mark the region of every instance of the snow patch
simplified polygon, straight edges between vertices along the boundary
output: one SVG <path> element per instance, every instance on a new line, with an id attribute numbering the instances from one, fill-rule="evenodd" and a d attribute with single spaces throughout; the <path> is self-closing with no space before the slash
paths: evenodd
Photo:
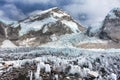
<path id="1" fill-rule="evenodd" d="M 61 22 L 66 25 L 68 26 L 66 27 L 68 27 L 75 33 L 81 32 L 80 31 L 78 28 L 78 26 L 75 22 L 71 21 L 63 20 Z"/>
<path id="2" fill-rule="evenodd" d="M 69 15 L 64 12 L 60 11 L 61 12 L 56 13 L 58 12 L 52 12 L 53 16 L 55 17 L 59 17 L 60 18 L 64 16 L 68 16 L 71 17 Z"/>
<path id="3" fill-rule="evenodd" d="M 110 76 L 112 80 L 117 80 L 117 75 L 113 73 L 110 75 Z"/>
<path id="4" fill-rule="evenodd" d="M 116 13 L 115 15 L 115 11 L 120 11 L 120 8 L 115 8 L 111 10 L 108 15 L 109 17 L 109 19 L 114 19 L 118 18 L 119 20 L 119 17 L 117 17 Z"/>
<path id="5" fill-rule="evenodd" d="M 36 80 L 39 80 L 40 78 L 40 64 L 38 62 L 37 66 L 37 70 L 35 74 L 35 76 Z"/>
<path id="6" fill-rule="evenodd" d="M 21 31 L 20 29 L 19 34 L 21 36 L 28 33 L 28 32 L 34 30 L 32 31 L 37 31 L 42 29 L 42 28 L 45 24 L 52 23 L 53 21 L 53 23 L 57 21 L 55 18 L 51 17 L 45 19 L 44 20 L 31 22 L 25 22 L 27 23 L 23 22 L 25 23 L 20 23 L 21 27 Z"/>
<path id="7" fill-rule="evenodd" d="M 81 71 L 81 67 L 76 65 L 72 66 L 71 64 L 71 68 L 69 73 L 73 74 L 78 73 L 79 75 Z"/>
<path id="8" fill-rule="evenodd" d="M 1 48 L 15 48 L 18 47 L 9 40 L 4 40 L 2 43 Z"/>
<path id="9" fill-rule="evenodd" d="M 95 37 L 89 37 L 85 35 L 83 34 L 85 33 L 71 33 L 73 34 L 68 34 L 62 35 L 59 37 L 56 38 L 58 39 L 52 42 L 49 42 L 46 44 L 41 45 L 41 46 L 46 47 L 52 47 L 57 48 L 55 47 L 59 48 L 58 47 L 60 48 L 64 47 L 68 48 L 66 47 L 72 48 L 77 46 L 81 44 L 88 43 L 98 43 L 107 44 L 107 41 L 104 41 L 99 39 Z"/>
<path id="10" fill-rule="evenodd" d="M 99 23 L 96 23 L 92 25 L 91 24 L 91 28 L 90 32 L 95 34 L 95 33 L 99 32 L 99 31 L 103 24 L 102 22 L 97 22 Z"/>
<path id="11" fill-rule="evenodd" d="M 48 30 L 48 26 L 46 25 L 43 30 L 43 33 L 46 33 Z"/>
<path id="12" fill-rule="evenodd" d="M 0 22 L 2 22 L 8 25 L 14 22 L 15 21 L 13 21 L 6 19 L 0 19 Z"/>
<path id="13" fill-rule="evenodd" d="M 49 64 L 46 64 L 45 67 L 45 72 L 48 72 L 46 73 L 51 72 L 51 68 Z"/>

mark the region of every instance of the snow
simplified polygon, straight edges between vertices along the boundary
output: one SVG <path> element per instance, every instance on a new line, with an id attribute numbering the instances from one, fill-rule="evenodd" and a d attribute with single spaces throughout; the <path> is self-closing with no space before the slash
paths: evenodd
<path id="1" fill-rule="evenodd" d="M 46 25 L 43 30 L 43 33 L 46 33 L 48 30 L 48 26 Z"/>
<path id="2" fill-rule="evenodd" d="M 81 44 L 90 43 L 94 43 L 107 44 L 107 41 L 104 41 L 99 39 L 95 37 L 89 37 L 85 35 L 83 34 L 85 33 L 74 33 L 70 34 L 66 34 L 59 37 L 57 35 L 55 41 L 46 43 L 46 44 L 41 45 L 41 46 L 46 47 L 52 47 L 57 48 L 55 47 L 60 48 L 64 47 L 65 49 L 65 47 L 68 48 L 66 47 L 72 48 L 77 46 Z"/>
<path id="3" fill-rule="evenodd" d="M 89 71 L 88 74 L 93 77 L 98 77 L 99 76 L 98 72 L 93 71 Z"/>
<path id="4" fill-rule="evenodd" d="M 117 16 L 114 11 L 120 11 L 120 8 L 115 8 L 111 10 L 108 15 L 109 17 L 109 19 L 113 19 L 118 18 L 119 19 L 119 17 L 117 17 Z"/>
<path id="5" fill-rule="evenodd" d="M 8 19 L 0 19 L 0 22 L 2 22 L 8 25 L 14 22 L 15 21 L 12 21 Z"/>
<path id="6" fill-rule="evenodd" d="M 112 80 L 117 80 L 117 75 L 113 73 L 110 75 Z"/>
<path id="7" fill-rule="evenodd" d="M 35 16 L 33 15 L 38 15 L 36 16 L 40 15 L 45 14 L 55 9 L 57 9 L 57 7 L 55 7 L 45 10 L 41 11 L 43 10 L 37 10 L 29 14 L 31 19 L 34 19 Z M 32 16 L 34 17 L 31 17 Z"/>
<path id="8" fill-rule="evenodd" d="M 81 32 L 80 31 L 78 28 L 78 26 L 75 22 L 71 21 L 63 20 L 61 22 L 64 24 L 68 25 L 66 26 L 68 27 L 75 33 Z"/>
<path id="9" fill-rule="evenodd" d="M 114 12 L 111 12 L 108 14 L 109 18 L 109 19 L 113 19 L 117 18 L 117 17 Z"/>
<path id="10" fill-rule="evenodd" d="M 55 76 L 55 80 L 59 80 L 59 76 L 56 74 Z"/>
<path id="11" fill-rule="evenodd" d="M 5 37 L 8 37 L 8 35 L 7 31 L 8 27 L 6 28 L 5 29 Z"/>
<path id="12" fill-rule="evenodd" d="M 87 76 L 90 71 L 90 69 L 88 68 L 83 68 L 82 72 L 82 76 L 85 77 Z"/>
<path id="13" fill-rule="evenodd" d="M 60 18 L 64 16 L 65 15 L 61 14 L 53 12 L 53 16 L 58 17 Z"/>
<path id="14" fill-rule="evenodd" d="M 11 59 L 11 58 L 9 58 L 12 54 L 12 60 L 13 59 L 16 59 L 12 61 L 0 61 L 3 62 L 4 62 L 8 65 L 13 64 L 13 67 L 17 68 L 21 68 L 27 62 L 29 63 L 36 62 L 37 66 L 37 68 L 35 74 L 35 79 L 41 80 L 40 73 L 41 69 L 45 69 L 46 74 L 51 72 L 52 69 L 60 72 L 64 72 L 66 68 L 70 65 L 71 69 L 67 72 L 70 74 L 74 74 L 76 73 L 80 74 L 81 77 L 86 77 L 88 73 L 90 75 L 91 75 L 95 77 L 102 76 L 100 75 L 102 74 L 98 74 L 97 70 L 99 70 L 99 68 L 104 66 L 104 68 L 113 71 L 113 68 L 116 72 L 116 65 L 112 65 L 116 63 L 117 63 L 117 60 L 119 60 L 120 51 L 120 49 L 86 49 L 78 48 L 74 47 L 78 44 L 91 43 L 106 43 L 107 45 L 107 42 L 105 42 L 94 37 L 90 38 L 90 37 L 84 35 L 84 33 L 78 33 L 79 30 L 77 24 L 71 21 L 63 20 L 62 19 L 62 23 L 66 24 L 74 33 L 72 34 L 66 34 L 59 37 L 59 41 L 57 36 L 54 34 L 49 38 L 51 38 L 53 42 L 51 42 L 42 47 L 34 48 L 35 49 L 30 48 L 16 49 L 12 49 L 12 48 L 9 50 L 8 48 L 8 53 L 6 49 L 3 50 L 0 49 L 0 51 L 5 54 L 2 54 L 0 53 L 1 56 L 6 57 L 7 55 L 8 59 L 8 60 Z M 34 31 L 41 30 L 43 25 L 48 23 L 55 22 L 56 20 L 55 18 L 51 17 L 39 21 L 31 22 L 24 22 L 20 23 L 20 24 L 22 28 L 20 32 L 20 36 L 21 35 L 25 34 L 31 30 L 36 30 Z M 9 40 L 4 40 L 1 47 L 3 48 L 7 47 L 17 47 Z M 27 46 L 27 43 L 30 43 L 36 39 L 34 38 L 28 38 L 21 43 L 22 44 Z M 116 80 L 117 80 L 117 74 L 109 72 L 111 79 Z M 48 26 L 45 26 L 43 30 L 43 34 L 44 33 L 48 31 Z M 52 14 L 55 16 L 62 17 L 62 14 L 56 13 Z M 31 71 L 30 76 L 30 80 L 32 80 L 33 76 L 34 73 Z M 2 64 L 0 64 L 0 74 L 2 71 L 1 69 L 4 68 Z M 73 61 L 75 61 L 78 60 L 77 65 L 75 65 Z M 95 61 L 98 57 L 100 60 L 100 62 Z M 58 75 L 53 76 L 57 79 L 58 79 Z M 89 66 L 87 68 L 83 67 L 83 65 Z M 50 62 L 52 63 L 52 65 L 47 63 Z M 104 80 L 102 77 L 101 78 L 101 80 Z M 93 69 L 97 71 L 92 71 Z M 118 66 L 119 65 L 119 61 L 118 62 Z M 19 60 L 16 60 L 17 58 Z M 37 54 L 37 59 L 36 57 Z M 5 52 L 3 51 L 5 50 Z M 20 50 L 24 50 L 22 51 Z M 51 70 L 51 66 L 52 68 Z M 5 30 L 6 32 L 6 29 Z M 25 50 L 25 53 L 24 51 Z M 103 56 L 105 57 L 102 57 Z"/>
<path id="15" fill-rule="evenodd" d="M 52 68 L 52 69 L 57 71 L 59 72 L 63 71 L 63 73 L 70 64 L 71 68 L 67 73 L 69 74 L 73 74 L 77 73 L 82 77 L 86 77 L 89 73 L 92 76 L 97 77 L 98 75 L 101 76 L 101 75 L 102 74 L 98 74 L 99 69 L 104 66 L 105 70 L 106 68 L 111 75 L 109 75 L 113 80 L 116 80 L 118 74 L 112 73 L 108 70 L 110 69 L 117 71 L 117 69 L 112 64 L 116 63 L 119 58 L 120 53 L 120 49 L 119 51 L 117 50 L 113 52 L 112 50 L 97 51 L 84 49 L 80 49 L 72 48 L 71 49 L 65 48 L 67 49 L 59 48 L 50 48 L 52 49 L 46 48 L 45 47 L 39 50 L 38 51 L 39 47 L 37 50 L 33 49 L 34 52 L 30 51 L 31 52 L 20 52 L 18 49 L 19 53 L 17 51 L 13 50 L 16 53 L 10 54 L 9 52 L 9 55 L 7 54 L 8 56 L 12 54 L 14 59 L 14 55 L 17 56 L 21 57 L 18 55 L 21 54 L 21 56 L 25 56 L 23 57 L 27 59 L 19 60 L 9 61 L 5 61 L 5 63 L 9 65 L 9 64 L 13 64 L 13 67 L 18 68 L 23 67 L 23 66 L 27 61 L 27 63 L 31 63 L 36 62 L 37 66 L 37 71 L 36 69 L 35 75 L 36 79 L 40 79 L 40 70 L 44 68 L 46 73 L 51 72 L 51 66 Z M 32 58 L 29 56 L 33 56 L 37 54 L 37 55 L 41 54 L 42 56 L 37 56 L 37 58 Z M 78 60 L 78 64 L 76 65 L 74 65 L 73 61 L 75 61 Z M 100 60 L 100 62 L 97 62 L 96 59 L 99 58 Z M 87 68 L 83 67 L 83 65 L 85 65 L 89 67 Z M 102 77 L 101 78 L 101 80 L 105 80 Z M 49 62 L 52 62 L 52 64 L 47 63 Z M 2 65 L 0 65 L 0 68 L 2 68 Z M 42 54 L 41 51 L 45 53 Z M 44 55 L 46 53 L 49 55 Z M 119 60 L 118 63 L 117 65 L 119 65 Z M 104 57 L 100 56 L 103 55 Z M 2 62 L 4 62 L 3 60 Z M 106 76 L 108 77 L 108 75 Z M 22 55 L 23 54 L 25 55 Z M 56 55 L 53 55 L 54 54 Z M 93 67 L 90 67 L 91 66 Z M 57 78 L 57 75 L 56 76 Z"/>
<path id="16" fill-rule="evenodd" d="M 73 74 L 77 73 L 80 74 L 81 70 L 80 66 L 74 65 L 73 67 L 72 65 L 69 73 Z"/>
<path id="17" fill-rule="evenodd" d="M 57 21 L 55 18 L 51 17 L 38 21 L 30 22 L 25 22 L 27 23 L 23 22 L 25 23 L 20 23 L 21 27 L 21 31 L 20 29 L 19 34 L 21 36 L 28 33 L 29 31 L 34 30 L 32 31 L 37 31 L 42 29 L 43 25 L 50 23 L 52 23 L 53 21 L 53 23 Z"/>
<path id="18" fill-rule="evenodd" d="M 58 12 L 52 12 L 54 17 L 57 17 L 62 18 L 64 16 L 69 16 L 69 17 L 71 16 L 67 14 L 64 12 L 60 11 Z"/>
<path id="19" fill-rule="evenodd" d="M 33 14 L 36 15 L 36 14 L 39 15 L 44 14 L 51 11 L 55 9 L 57 9 L 57 7 L 52 7 L 54 8 L 47 9 L 49 10 L 39 11 Z"/>
<path id="20" fill-rule="evenodd" d="M 16 21 L 15 20 L 11 26 L 14 28 L 18 27 L 20 25 L 19 22 Z"/>
<path id="21" fill-rule="evenodd" d="M 9 40 L 4 40 L 2 43 L 1 48 L 15 48 L 18 47 Z"/>
<path id="22" fill-rule="evenodd" d="M 33 80 L 33 72 L 31 70 L 30 75 L 30 80 Z"/>
<path id="23" fill-rule="evenodd" d="M 49 64 L 46 64 L 45 67 L 45 72 L 48 72 L 46 73 L 51 72 L 51 69 Z"/>
<path id="24" fill-rule="evenodd" d="M 96 34 L 94 33 L 98 33 L 103 24 L 102 22 L 97 22 L 99 23 L 96 23 L 92 25 L 91 24 L 91 28 L 90 32 Z"/>
<path id="25" fill-rule="evenodd" d="M 71 18 L 70 15 L 61 10 L 58 9 L 58 11 L 55 11 L 53 10 L 57 8 L 53 8 L 48 10 L 38 12 L 37 11 L 35 15 L 35 13 L 29 17 L 20 22 L 14 22 L 14 24 L 12 26 L 15 28 L 19 26 L 21 27 L 21 30 L 19 32 L 19 36 L 23 36 L 25 34 L 29 33 L 29 31 L 38 31 L 42 29 L 43 29 L 42 32 L 45 33 L 49 30 L 48 28 L 49 24 L 52 25 L 50 24 L 57 23 L 57 21 L 58 21 L 66 25 L 65 27 L 69 27 L 74 33 L 76 33 L 80 32 L 79 28 L 77 27 L 79 27 L 75 21 L 73 19 L 69 20 L 63 20 L 62 17 L 65 16 L 69 18 Z M 42 15 L 42 14 L 46 14 L 47 16 L 46 12 L 47 14 L 49 12 L 48 16 L 40 20 L 36 20 L 40 17 L 41 19 Z"/>
<path id="26" fill-rule="evenodd" d="M 45 66 L 44 62 L 40 62 L 39 64 L 41 69 L 43 69 Z"/>
<path id="27" fill-rule="evenodd" d="M 38 80 L 40 79 L 40 64 L 38 62 L 37 66 L 37 70 L 35 74 L 35 79 Z"/>

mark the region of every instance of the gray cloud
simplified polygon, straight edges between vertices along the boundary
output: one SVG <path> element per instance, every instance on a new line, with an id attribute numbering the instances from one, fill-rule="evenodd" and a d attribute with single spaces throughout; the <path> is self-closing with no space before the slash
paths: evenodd
<path id="1" fill-rule="evenodd" d="M 43 4 L 51 3 L 52 4 L 56 4 L 57 1 L 55 0 L 21 0 L 23 1 L 19 0 L 5 0 L 6 2 L 11 3 L 18 3 L 31 4 L 37 4 L 35 3 L 40 4 L 42 3 Z"/>
<path id="2" fill-rule="evenodd" d="M 13 20 L 11 21 L 21 19 L 25 18 L 25 16 L 21 10 L 17 8 L 14 4 L 6 4 L 0 7 L 0 18 L 2 19 L 9 20 Z"/>
<path id="3" fill-rule="evenodd" d="M 120 7 L 120 1 L 118 0 L 83 0 L 85 1 L 81 0 L 75 0 L 72 2 L 74 3 L 63 7 L 72 14 L 75 18 L 83 20 L 81 19 L 86 18 L 84 22 L 82 23 L 85 25 L 91 25 L 102 21 L 111 9 L 115 8 L 116 7 Z M 81 18 L 77 17 L 81 14 L 86 14 L 81 16 L 79 17 Z"/>
<path id="4" fill-rule="evenodd" d="M 6 14 L 6 16 L 10 17 L 12 19 L 23 19 L 25 16 L 22 11 L 15 6 L 15 5 L 12 4 L 8 4 L 3 6 L 3 10 Z"/>

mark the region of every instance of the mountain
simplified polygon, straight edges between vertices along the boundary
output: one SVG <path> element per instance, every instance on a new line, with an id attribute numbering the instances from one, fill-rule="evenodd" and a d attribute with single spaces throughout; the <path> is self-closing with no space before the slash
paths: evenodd
<path id="1" fill-rule="evenodd" d="M 101 34 L 100 37 L 100 38 L 107 39 L 111 39 L 112 41 L 119 42 L 120 40 L 120 35 L 119 37 L 120 31 L 120 8 L 116 8 L 110 11 L 110 12 L 106 17 L 103 24 L 101 33 L 99 34 Z"/>
<path id="2" fill-rule="evenodd" d="M 18 21 L 14 23 L 3 30 L 4 31 L 6 29 L 6 34 L 5 38 L 11 40 L 15 44 L 19 46 L 40 46 L 38 45 L 53 41 L 58 39 L 59 36 L 67 34 L 75 33 L 79 33 L 85 31 L 85 28 L 74 20 L 71 16 L 60 9 L 55 7 L 56 8 L 51 8 L 51 9 L 40 12 L 38 12 L 28 17 L 23 20 Z"/>

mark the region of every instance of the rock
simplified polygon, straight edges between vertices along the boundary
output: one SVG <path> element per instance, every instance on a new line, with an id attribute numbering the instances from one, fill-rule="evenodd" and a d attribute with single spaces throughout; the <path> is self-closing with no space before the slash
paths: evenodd
<path id="1" fill-rule="evenodd" d="M 118 43 L 120 40 L 120 35 L 119 37 L 120 33 L 120 8 L 116 8 L 110 11 L 110 12 L 106 17 L 103 23 L 103 24 L 99 37 L 102 39 L 111 39 L 113 41 Z"/>
<path id="2" fill-rule="evenodd" d="M 20 26 L 19 26 L 15 28 L 14 28 L 10 26 L 7 28 L 7 35 L 8 37 L 6 38 L 12 41 L 15 41 L 19 39 L 19 30 L 21 29 Z"/>

